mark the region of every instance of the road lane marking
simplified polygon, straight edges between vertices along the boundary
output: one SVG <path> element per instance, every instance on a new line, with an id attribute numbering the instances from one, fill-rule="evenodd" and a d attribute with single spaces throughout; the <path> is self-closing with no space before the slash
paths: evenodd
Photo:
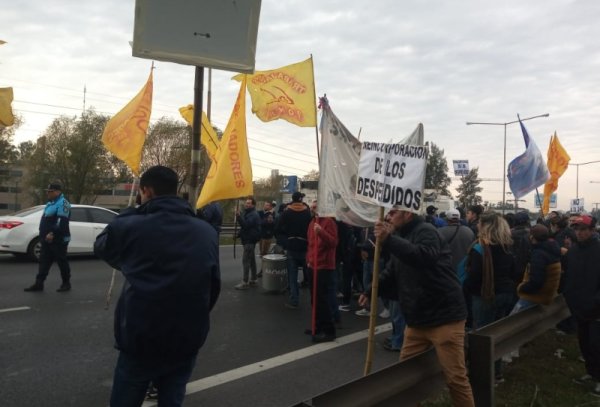
<path id="1" fill-rule="evenodd" d="M 364 339 L 368 337 L 368 329 L 366 329 L 355 333 L 338 338 L 333 342 L 328 342 L 317 344 L 258 362 L 254 363 L 201 379 L 187 383 L 186 391 L 186 395 L 192 394 L 220 385 L 258 373 L 262 372 L 308 357 L 345 345 Z M 392 323 L 386 323 L 376 327 L 375 335 L 393 330 L 392 329 Z M 145 401 L 141 407 L 149 407 L 158 405 L 153 401 Z"/>
<path id="2" fill-rule="evenodd" d="M 4 309 L 0 309 L 0 313 L 16 311 L 28 310 L 32 308 L 25 306 L 21 307 L 9 308 Z"/>

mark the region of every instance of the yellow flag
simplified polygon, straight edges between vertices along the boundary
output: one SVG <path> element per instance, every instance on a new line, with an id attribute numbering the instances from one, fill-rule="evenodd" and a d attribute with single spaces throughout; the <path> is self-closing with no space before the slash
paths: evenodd
<path id="1" fill-rule="evenodd" d="M 547 155 L 547 164 L 550 174 L 550 178 L 546 183 L 544 187 L 544 199 L 542 209 L 543 213 L 548 214 L 550 202 L 550 197 L 553 192 L 557 190 L 558 186 L 558 180 L 567 169 L 570 157 L 561 144 L 556 133 L 551 138 Z"/>
<path id="2" fill-rule="evenodd" d="M 278 119 L 282 119 L 302 127 L 311 127 L 316 126 L 316 100 L 314 88 L 314 79 L 312 57 L 302 62 L 267 71 L 257 71 L 253 74 L 239 74 L 232 78 L 240 82 L 243 77 L 247 77 L 247 85 L 252 101 L 252 111 L 263 123 Z"/>
<path id="3" fill-rule="evenodd" d="M 202 112 L 201 144 L 204 146 L 211 161 L 214 161 L 219 144 L 219 140 L 217 135 L 204 112 Z M 179 109 L 180 114 L 189 125 L 193 127 L 193 120 L 194 106 L 190 104 Z"/>
<path id="4" fill-rule="evenodd" d="M 14 125 L 14 117 L 11 106 L 13 99 L 13 90 L 11 86 L 7 88 L 0 88 L 0 125 L 6 127 Z"/>
<path id="5" fill-rule="evenodd" d="M 212 201 L 248 196 L 253 194 L 252 170 L 246 135 L 245 100 L 246 81 L 245 77 L 242 81 L 239 93 L 229 121 L 225 130 L 218 150 L 215 159 L 212 163 L 196 205 L 199 209 Z"/>
<path id="6" fill-rule="evenodd" d="M 135 97 L 123 109 L 110 119 L 105 128 L 102 137 L 102 141 L 107 149 L 116 156 L 127 164 L 136 175 L 140 176 L 140 163 L 152 108 L 153 78 L 152 70 L 146 84 Z"/>

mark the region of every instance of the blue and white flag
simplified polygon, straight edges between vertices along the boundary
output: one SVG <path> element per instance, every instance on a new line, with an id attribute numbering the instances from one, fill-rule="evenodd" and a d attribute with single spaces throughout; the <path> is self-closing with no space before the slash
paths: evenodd
<path id="1" fill-rule="evenodd" d="M 550 176 L 547 166 L 540 151 L 534 141 L 530 137 L 525 127 L 519 117 L 519 122 L 521 127 L 526 147 L 525 152 L 510 162 L 507 174 L 511 191 L 516 199 L 521 198 L 539 186 L 545 184 Z"/>

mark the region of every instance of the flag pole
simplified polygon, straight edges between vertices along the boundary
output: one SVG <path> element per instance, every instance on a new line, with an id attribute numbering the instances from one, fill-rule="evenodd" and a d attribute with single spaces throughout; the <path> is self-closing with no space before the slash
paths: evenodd
<path id="1" fill-rule="evenodd" d="M 190 184 L 189 201 L 192 208 L 196 208 L 196 202 L 198 198 L 198 187 L 200 162 L 201 128 L 202 127 L 201 120 L 203 108 L 203 93 L 204 71 L 204 67 L 196 66 L 195 71 L 194 98 L 194 105 L 192 131 L 191 150 Z"/>
<path id="2" fill-rule="evenodd" d="M 112 272 L 111 281 L 110 281 L 106 296 L 106 301 L 105 310 L 108 310 L 111 300 L 112 296 L 112 292 L 113 290 L 116 277 L 116 269 L 113 268 Z M 134 176 L 128 203 L 128 207 L 132 207 L 133 201 L 133 191 L 135 190 L 136 182 L 136 177 Z"/>
<path id="3" fill-rule="evenodd" d="M 370 373 L 372 365 L 372 358 L 375 344 L 374 337 L 377 314 L 378 292 L 381 246 L 381 239 L 377 236 L 375 246 L 373 270 L 371 287 L 370 310 L 370 316 L 368 336 L 368 340 L 367 355 L 364 370 L 364 376 L 366 376 Z M 384 208 L 380 206 L 378 217 L 380 222 L 382 222 L 384 218 Z"/>
<path id="4" fill-rule="evenodd" d="M 318 267 L 317 260 L 318 262 L 318 252 L 317 254 L 318 246 L 318 233 L 314 230 L 315 237 L 313 246 L 314 258 L 310 260 L 313 261 L 313 268 L 312 299 L 311 326 L 312 334 L 314 337 L 316 334 L 316 323 L 317 289 Z M 318 215 L 315 214 L 315 224 L 318 225 Z"/>
<path id="5" fill-rule="evenodd" d="M 237 214 L 239 210 L 239 199 L 236 199 L 236 208 L 234 214 L 234 223 L 233 242 L 233 257 L 235 260 L 236 256 L 236 249 L 237 229 Z"/>
<path id="6" fill-rule="evenodd" d="M 316 142 L 317 154 L 318 162 L 320 162 L 320 151 L 319 136 L 317 118 L 317 109 L 316 100 L 314 105 L 315 123 L 315 128 Z M 313 93 L 316 99 L 316 91 L 314 70 L 313 57 L 311 53 L 310 55 L 311 67 L 312 71 L 313 81 L 312 80 L 313 89 Z"/>

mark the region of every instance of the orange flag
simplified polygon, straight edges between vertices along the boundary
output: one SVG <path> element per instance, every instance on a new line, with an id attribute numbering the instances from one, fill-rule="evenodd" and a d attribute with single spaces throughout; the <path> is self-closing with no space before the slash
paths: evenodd
<path id="1" fill-rule="evenodd" d="M 314 79 L 312 57 L 302 62 L 267 71 L 257 71 L 253 74 L 239 74 L 232 78 L 240 82 L 243 77 L 247 77 L 247 85 L 252 101 L 252 111 L 263 123 L 278 119 L 282 119 L 301 127 L 311 127 L 316 126 L 316 100 L 314 88 Z"/>
<path id="2" fill-rule="evenodd" d="M 245 98 L 246 82 L 245 77 L 242 82 L 236 102 L 213 162 L 212 163 L 195 207 L 200 208 L 211 202 L 221 200 L 248 196 L 253 194 L 252 169 L 247 142 L 245 110 Z"/>
<path id="3" fill-rule="evenodd" d="M 552 193 L 558 189 L 558 180 L 567 169 L 570 157 L 559 141 L 556 132 L 551 138 L 547 155 L 547 166 L 550 173 L 550 179 L 545 183 L 544 190 L 544 198 L 542 207 L 542 211 L 545 215 L 549 212 L 550 198 Z"/>
<path id="4" fill-rule="evenodd" d="M 152 69 L 146 84 L 134 98 L 119 112 L 110 119 L 105 128 L 102 137 L 102 142 L 108 150 L 128 165 L 136 176 L 140 176 L 140 165 L 143 147 L 145 140 L 152 108 L 153 80 Z"/>

